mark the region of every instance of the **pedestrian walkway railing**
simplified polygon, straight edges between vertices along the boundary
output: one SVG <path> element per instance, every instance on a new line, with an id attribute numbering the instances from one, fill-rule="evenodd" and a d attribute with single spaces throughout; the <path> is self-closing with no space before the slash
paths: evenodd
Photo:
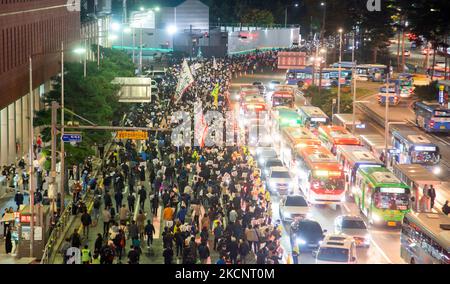
<path id="1" fill-rule="evenodd" d="M 60 238 L 61 234 L 65 233 L 66 226 L 68 223 L 70 219 L 72 210 L 72 204 L 69 204 L 64 211 L 60 217 L 57 223 L 51 233 L 44 249 L 44 252 L 41 260 L 41 264 L 48 264 L 51 256 L 56 245 L 57 240 Z"/>

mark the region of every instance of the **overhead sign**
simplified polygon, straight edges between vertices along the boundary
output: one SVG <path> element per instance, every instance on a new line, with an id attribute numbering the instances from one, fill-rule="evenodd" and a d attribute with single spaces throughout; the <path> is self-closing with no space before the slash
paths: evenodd
<path id="1" fill-rule="evenodd" d="M 78 143 L 81 142 L 82 138 L 81 133 L 66 133 L 61 137 L 62 141 L 67 142 L 74 142 Z"/>
<path id="2" fill-rule="evenodd" d="M 117 133 L 117 137 L 115 138 L 122 139 L 141 140 L 147 140 L 148 138 L 148 133 L 144 131 L 118 131 Z"/>
<path id="3" fill-rule="evenodd" d="M 306 65 L 306 53 L 302 52 L 278 52 L 278 69 L 287 69 L 304 68 Z"/>

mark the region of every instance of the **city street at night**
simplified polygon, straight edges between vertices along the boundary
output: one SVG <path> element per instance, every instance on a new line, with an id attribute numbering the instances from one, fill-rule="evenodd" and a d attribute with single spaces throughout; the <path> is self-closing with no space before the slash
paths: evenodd
<path id="1" fill-rule="evenodd" d="M 411 264 L 450 264 L 450 130 L 449 1 L 402 0 L 320 1 L 193 0 L 13 1 L 0 2 L 0 264 L 145 264 L 184 265 L 144 271 L 139 280 L 150 274 L 173 280 L 215 281 L 219 279 L 287 279 L 303 272 L 289 267 L 306 264 L 386 264 L 407 266 Z M 123 276 L 119 269 L 110 274 Z"/>

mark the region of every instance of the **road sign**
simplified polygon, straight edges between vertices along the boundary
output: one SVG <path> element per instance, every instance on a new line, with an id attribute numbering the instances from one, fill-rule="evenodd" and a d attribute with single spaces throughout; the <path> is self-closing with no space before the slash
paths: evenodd
<path id="1" fill-rule="evenodd" d="M 118 131 L 117 134 L 117 138 L 120 139 L 124 139 L 141 140 L 147 140 L 148 138 L 148 132 L 142 131 Z"/>
<path id="2" fill-rule="evenodd" d="M 81 133 L 65 133 L 62 137 L 62 141 L 67 142 L 73 142 L 78 143 L 82 141 L 82 137 Z"/>

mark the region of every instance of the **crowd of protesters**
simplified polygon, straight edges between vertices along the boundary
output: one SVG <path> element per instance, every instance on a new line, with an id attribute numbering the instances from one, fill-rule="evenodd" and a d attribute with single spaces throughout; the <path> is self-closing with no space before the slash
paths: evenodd
<path id="1" fill-rule="evenodd" d="M 152 247 L 155 230 L 153 222 L 156 218 L 162 218 L 161 232 L 164 263 L 279 263 L 283 254 L 280 244 L 280 225 L 271 219 L 271 207 L 270 194 L 265 190 L 252 157 L 243 145 L 228 147 L 173 147 L 170 130 L 180 124 L 173 114 L 178 111 L 192 111 L 196 102 L 202 102 L 203 111 L 216 110 L 224 113 L 228 107 L 227 93 L 233 77 L 267 68 L 276 68 L 276 51 L 270 51 L 226 58 L 193 60 L 189 62 L 195 81 L 180 98 L 175 95 L 182 63 L 180 59 L 166 69 L 166 75 L 158 84 L 159 94 L 151 103 L 135 104 L 124 120 L 124 126 L 145 127 L 160 129 L 148 132 L 150 138 L 143 143 L 129 140 L 115 141 L 106 155 L 99 180 L 89 176 L 90 168 L 79 170 L 74 167 L 72 175 L 82 180 L 74 184 L 74 202 L 81 191 L 94 190 L 95 200 L 91 214 L 84 208 L 80 209 L 84 238 L 77 230 L 66 240 L 62 250 L 66 263 L 72 263 L 77 252 L 73 247 L 80 249 L 81 263 L 121 263 L 125 256 L 130 264 L 139 263 L 146 243 L 149 255 L 154 251 Z M 103 224 L 103 234 L 98 233 L 93 254 L 83 243 L 89 242 L 89 226 Z M 219 88 L 219 95 L 216 104 L 211 93 L 217 84 Z M 211 259 L 211 250 L 217 251 L 218 259 Z"/>

